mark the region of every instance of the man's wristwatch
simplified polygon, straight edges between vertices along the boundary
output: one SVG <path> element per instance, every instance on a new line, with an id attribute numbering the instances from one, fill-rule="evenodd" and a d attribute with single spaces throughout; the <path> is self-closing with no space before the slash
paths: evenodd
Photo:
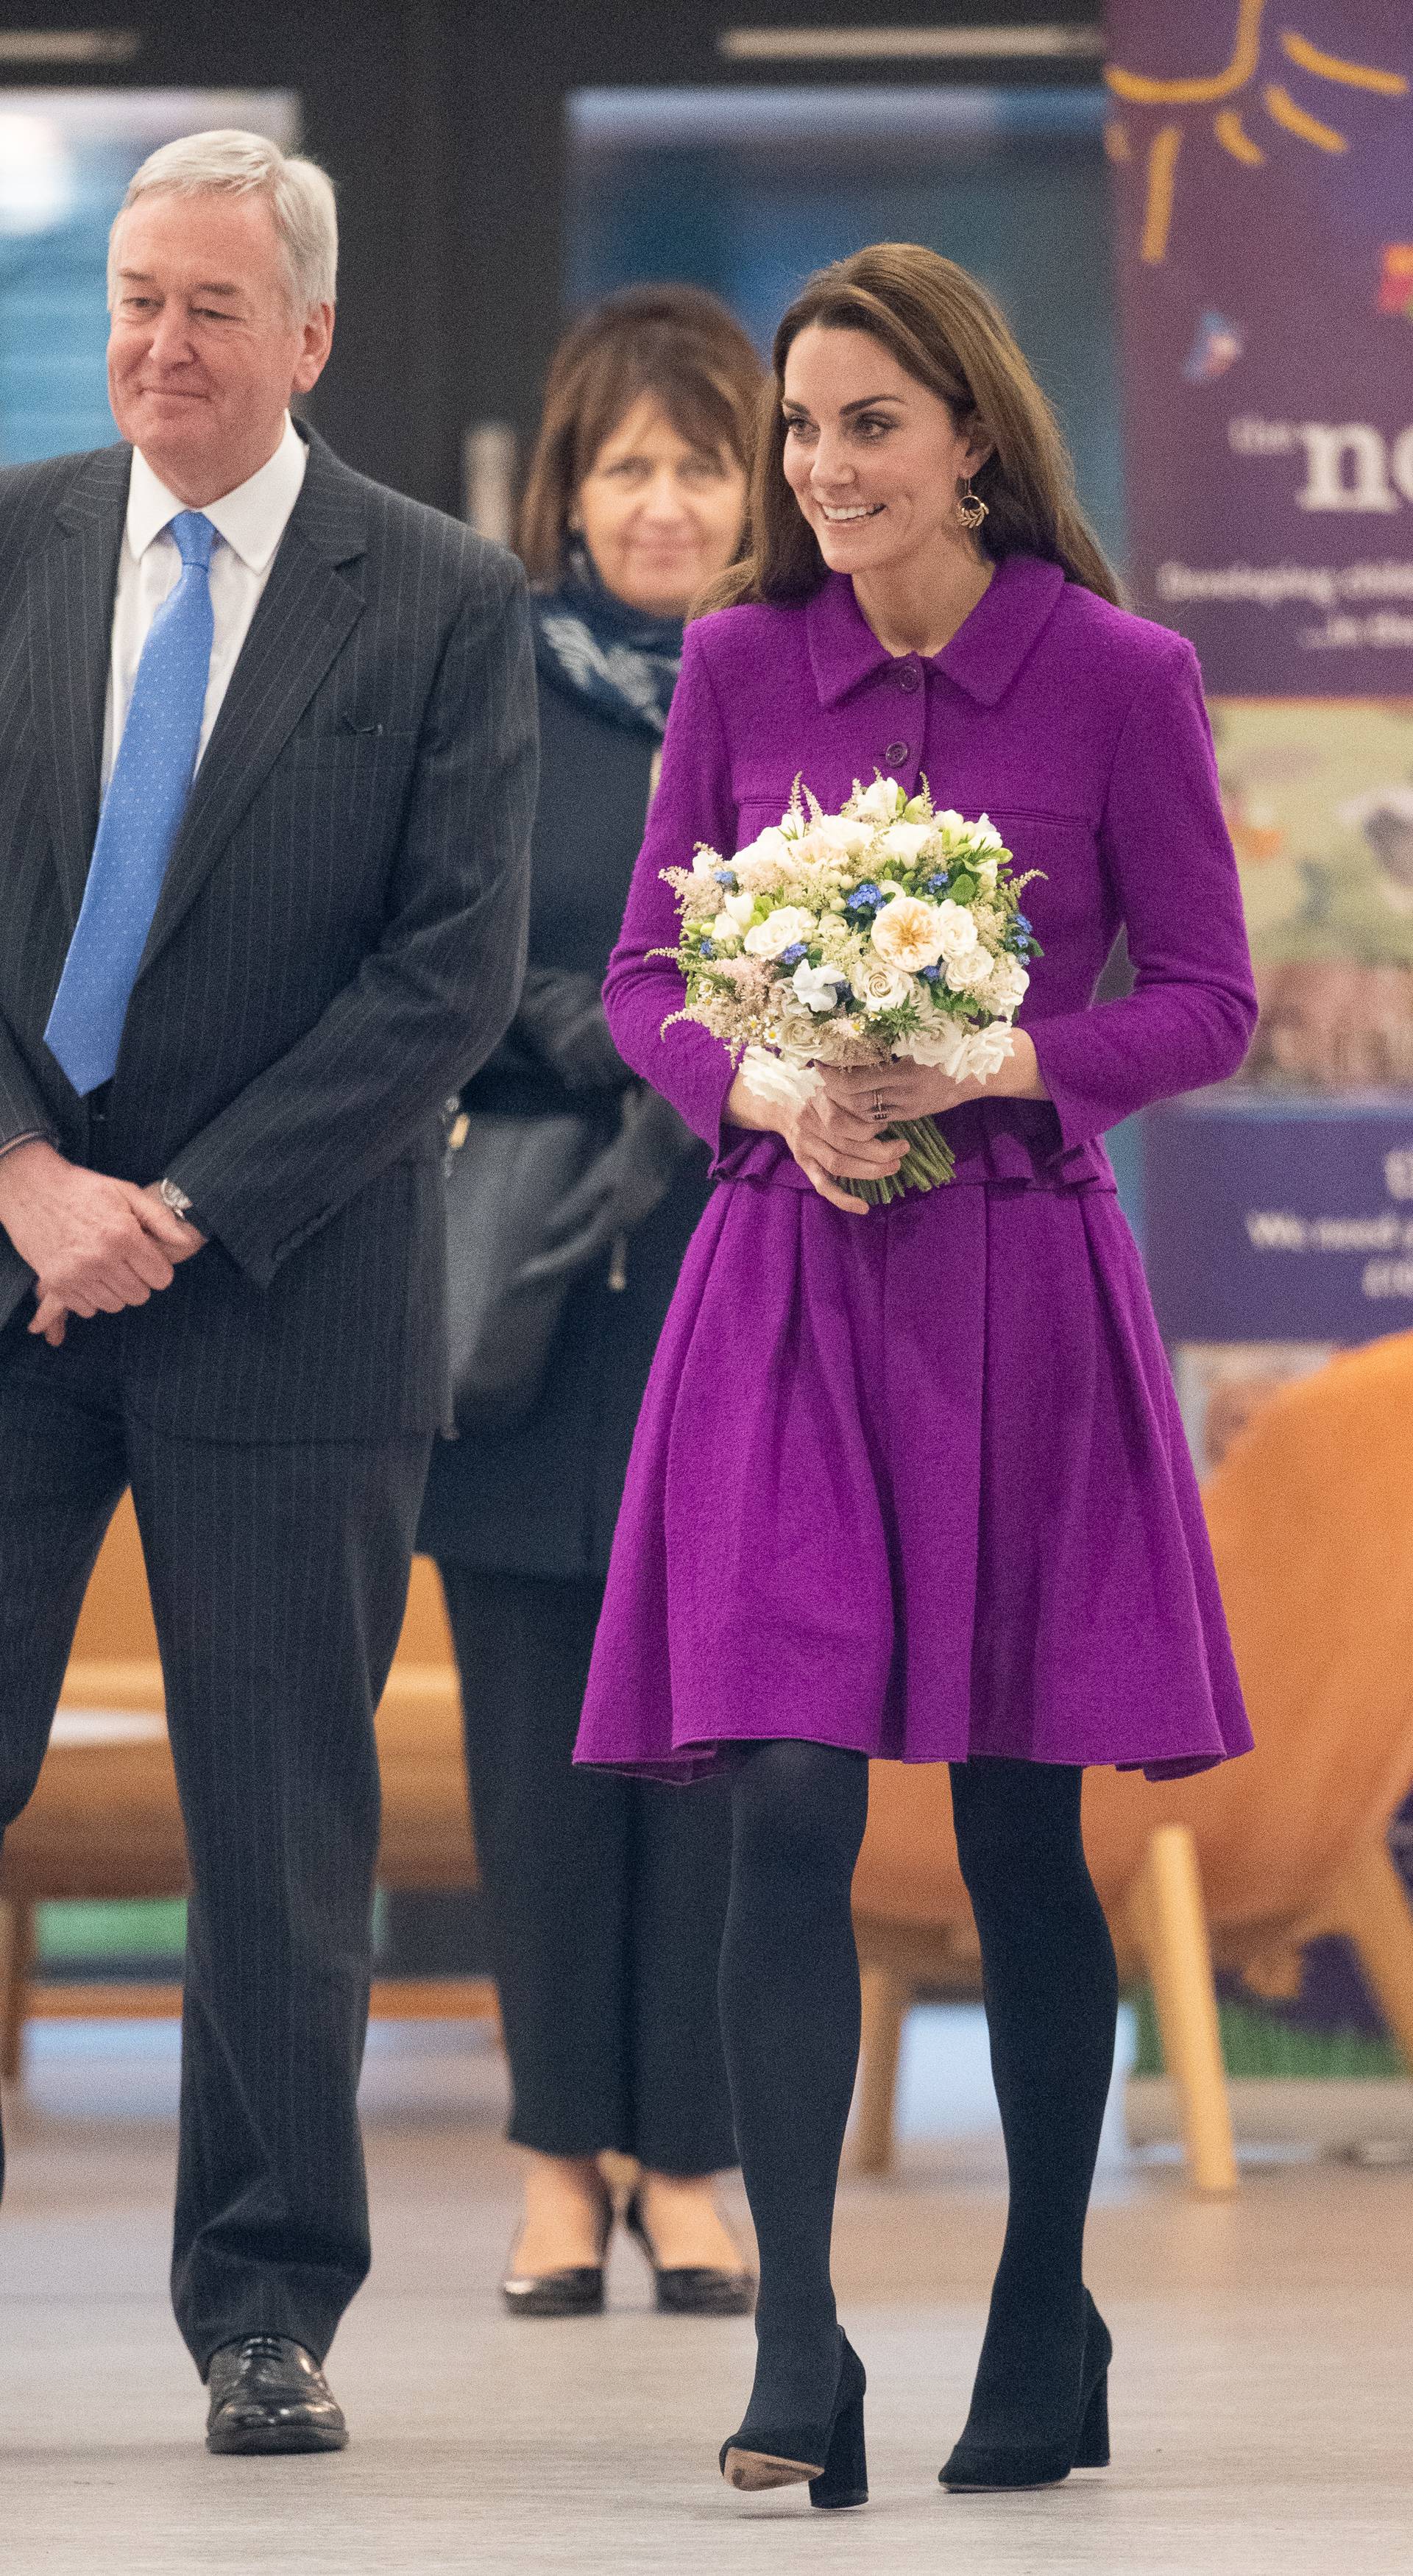
<path id="1" fill-rule="evenodd" d="M 162 1202 L 172 1213 L 185 1222 L 192 1222 L 192 1200 L 171 1178 L 163 1177 L 158 1184 L 158 1195 Z"/>

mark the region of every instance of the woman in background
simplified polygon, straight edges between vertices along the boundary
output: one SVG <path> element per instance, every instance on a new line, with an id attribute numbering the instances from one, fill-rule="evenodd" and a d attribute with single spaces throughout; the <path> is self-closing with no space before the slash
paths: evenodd
<path id="1" fill-rule="evenodd" d="M 617 2150 L 642 2168 L 625 2216 L 654 2268 L 659 2306 L 724 2314 L 748 2309 L 753 2286 L 713 2201 L 712 2175 L 736 2161 L 714 1990 L 729 1871 L 730 1809 L 724 1789 L 689 1801 L 658 1785 L 574 1773 L 571 1757 L 633 1427 L 683 1252 L 707 1199 L 707 1156 L 686 1126 L 617 1056 L 598 997 L 637 857 L 690 602 L 735 559 L 742 538 L 749 440 L 763 369 L 727 309 L 702 291 L 666 285 L 614 295 L 575 324 L 554 358 L 523 507 L 521 547 L 534 588 L 542 741 L 527 982 L 520 1014 L 499 1053 L 466 1092 L 463 1107 L 535 1118 L 588 1108 L 602 1113 L 602 1150 L 557 1216 L 554 1234 L 575 1278 L 538 1402 L 517 1429 L 437 1444 L 419 1543 L 441 1571 L 460 1671 L 475 1831 L 513 2088 L 510 2137 L 527 2150 L 525 2210 L 503 2293 L 516 2313 L 552 2316 L 600 2309 L 613 2204 L 597 2158 Z"/>

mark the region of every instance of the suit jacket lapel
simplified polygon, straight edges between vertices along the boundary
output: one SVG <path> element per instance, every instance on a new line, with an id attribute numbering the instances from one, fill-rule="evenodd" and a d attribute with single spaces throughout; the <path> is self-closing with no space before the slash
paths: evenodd
<path id="1" fill-rule="evenodd" d="M 91 455 L 56 511 L 56 538 L 31 561 L 28 578 L 28 625 L 31 681 L 53 849 L 71 927 L 78 916 L 96 831 L 114 597 L 130 475 L 130 449 L 120 446 Z"/>
<path id="2" fill-rule="evenodd" d="M 365 524 L 358 479 L 313 438 L 304 485 L 279 549 L 192 788 L 146 944 L 140 973 L 175 931 L 217 860 L 364 607 L 355 564 L 365 550 Z M 354 564 L 354 578 L 339 568 Z"/>

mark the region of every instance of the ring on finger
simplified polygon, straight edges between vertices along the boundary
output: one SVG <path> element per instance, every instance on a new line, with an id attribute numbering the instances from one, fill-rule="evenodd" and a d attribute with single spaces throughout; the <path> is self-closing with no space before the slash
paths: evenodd
<path id="1" fill-rule="evenodd" d="M 888 1117 L 889 1113 L 888 1107 L 880 1092 L 875 1091 L 871 1104 L 871 1115 L 875 1121 L 883 1121 Z"/>

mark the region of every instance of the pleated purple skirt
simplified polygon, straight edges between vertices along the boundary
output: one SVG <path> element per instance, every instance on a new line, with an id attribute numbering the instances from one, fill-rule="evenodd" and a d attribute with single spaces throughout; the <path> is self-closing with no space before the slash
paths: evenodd
<path id="1" fill-rule="evenodd" d="M 575 1759 L 680 1781 L 717 1769 L 741 1740 L 796 1737 L 913 1762 L 992 1754 L 1063 1763 L 1141 1766 L 1160 1777 L 1206 1768 L 1251 1746 L 1190 1457 L 1136 1247 L 1112 1188 L 962 1182 L 854 1220 L 802 1189 L 745 1179 L 719 1185 L 691 1244 L 659 1347 L 636 1433 Z"/>

